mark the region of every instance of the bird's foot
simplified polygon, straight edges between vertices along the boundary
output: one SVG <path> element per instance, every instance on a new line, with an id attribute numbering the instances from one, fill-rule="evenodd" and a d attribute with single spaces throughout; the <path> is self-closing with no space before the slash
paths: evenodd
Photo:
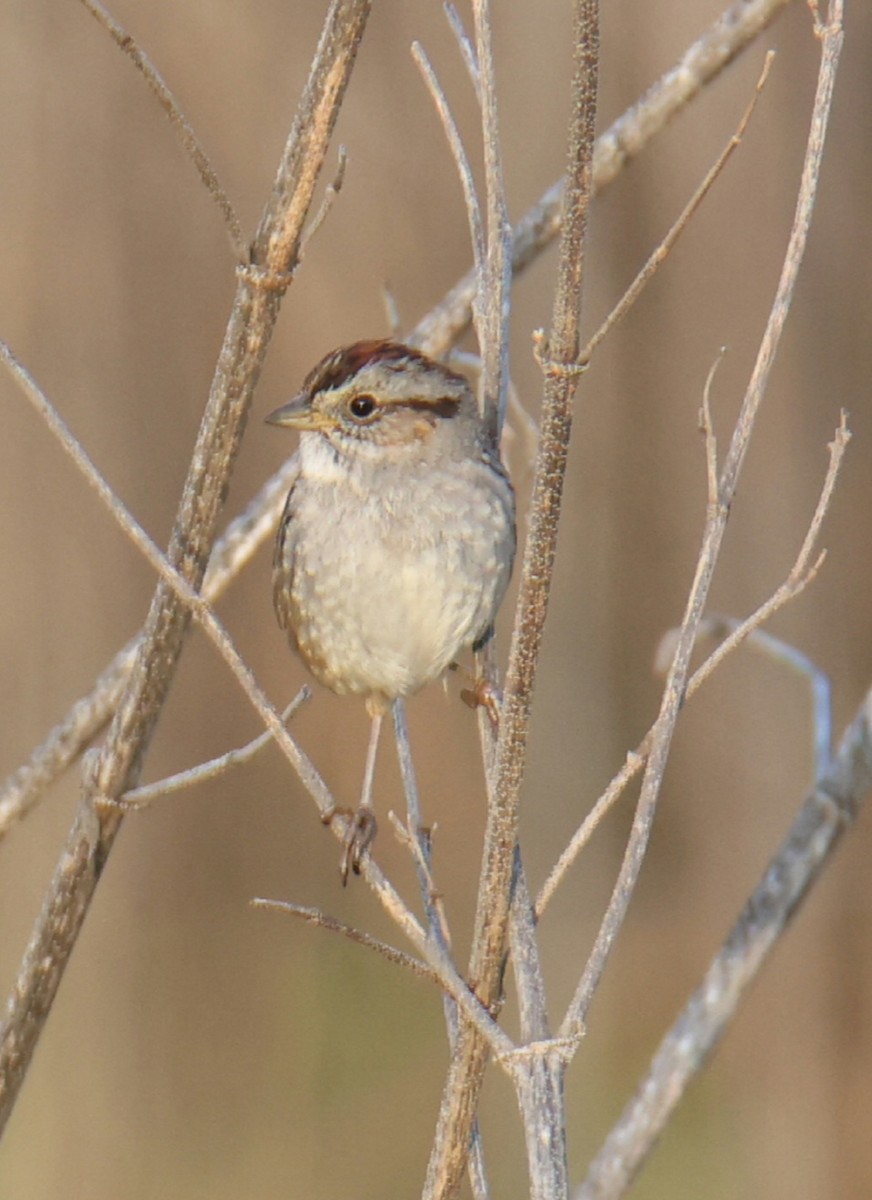
<path id="1" fill-rule="evenodd" d="M 461 699 L 471 708 L 484 707 L 494 730 L 498 733 L 502 698 L 497 688 L 486 680 L 477 677 L 474 682 L 472 688 L 460 690 Z"/>
<path id="2" fill-rule="evenodd" d="M 345 807 L 334 807 L 323 819 L 324 823 L 330 825 L 336 817 L 341 817 L 345 823 L 340 864 L 340 873 L 343 885 L 347 884 L 349 871 L 359 876 L 364 854 L 367 852 L 377 833 L 377 822 L 372 806 L 362 803 L 356 810 Z"/>

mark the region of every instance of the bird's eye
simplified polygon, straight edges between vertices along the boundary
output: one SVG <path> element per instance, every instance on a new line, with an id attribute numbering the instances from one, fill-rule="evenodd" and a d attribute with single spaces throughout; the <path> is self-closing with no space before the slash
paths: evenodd
<path id="1" fill-rule="evenodd" d="M 377 406 L 376 401 L 373 396 L 366 394 L 361 394 L 352 398 L 349 404 L 349 410 L 352 416 L 359 420 L 364 420 L 370 417 L 375 411 Z"/>

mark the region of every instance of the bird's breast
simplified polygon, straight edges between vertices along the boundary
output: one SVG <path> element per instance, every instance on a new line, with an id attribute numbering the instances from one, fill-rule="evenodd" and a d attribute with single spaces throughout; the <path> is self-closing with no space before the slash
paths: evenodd
<path id="1" fill-rule="evenodd" d="M 483 633 L 492 620 L 507 584 L 514 544 L 513 517 L 502 490 L 491 485 L 486 473 L 457 468 L 410 478 L 408 471 L 371 480 L 332 475 L 331 463 L 322 461 L 315 472 L 303 474 L 295 487 L 283 571 L 287 583 L 289 624 L 299 651 L 315 675 L 335 692 L 405 696 L 442 674 L 454 657 Z"/>

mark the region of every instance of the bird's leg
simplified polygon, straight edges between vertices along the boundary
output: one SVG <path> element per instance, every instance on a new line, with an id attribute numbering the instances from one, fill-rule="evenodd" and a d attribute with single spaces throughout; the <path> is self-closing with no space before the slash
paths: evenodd
<path id="1" fill-rule="evenodd" d="M 492 655 L 492 641 L 494 629 L 491 624 L 473 644 L 472 649 L 477 654 L 482 653 L 481 663 L 477 662 L 483 669 L 483 673 L 464 671 L 472 686 L 468 688 L 462 688 L 460 694 L 461 700 L 471 708 L 484 707 L 490 720 L 494 733 L 498 735 L 502 696 L 498 688 L 488 680 L 488 663 Z M 456 663 L 451 663 L 451 669 L 460 669 Z"/>
<path id="2" fill-rule="evenodd" d="M 348 815 L 348 826 L 345 834 L 340 869 L 343 886 L 347 883 L 349 870 L 359 875 L 363 855 L 376 836 L 377 826 L 372 799 L 373 785 L 377 753 L 384 712 L 383 707 L 367 704 L 372 722 L 360 802 L 358 808 Z"/>

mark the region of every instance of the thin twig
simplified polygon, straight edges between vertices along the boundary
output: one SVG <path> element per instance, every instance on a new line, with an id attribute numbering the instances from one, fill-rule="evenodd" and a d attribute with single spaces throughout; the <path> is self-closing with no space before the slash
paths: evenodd
<path id="1" fill-rule="evenodd" d="M 441 981 L 437 973 L 425 963 L 411 955 L 365 932 L 329 916 L 316 908 L 302 906 L 289 902 L 263 898 L 253 898 L 250 903 L 254 908 L 284 913 L 298 918 L 331 932 L 338 933 L 352 941 L 375 951 L 387 960 L 408 970 L 416 975 L 440 986 Z"/>
<path id="2" fill-rule="evenodd" d="M 482 215 L 472 171 L 460 133 L 444 92 L 427 55 L 419 42 L 412 43 L 411 52 L 434 103 L 453 157 L 462 188 L 470 227 L 470 233 L 474 262 L 478 264 L 484 261 L 485 249 Z"/>
<path id="3" fill-rule="evenodd" d="M 451 939 L 443 906 L 432 876 L 430 832 L 423 825 L 419 794 L 412 756 L 404 700 L 395 701 L 392 709 L 396 744 L 406 804 L 406 819 L 405 830 L 416 867 L 420 895 L 430 936 L 438 941 L 447 955 L 451 956 Z M 449 1033 L 453 1025 L 449 1021 Z"/>
<path id="4" fill-rule="evenodd" d="M 404 825 L 394 818 L 395 829 L 412 853 L 429 936 L 440 948 L 440 953 L 454 964 L 450 934 L 444 905 L 433 879 L 430 831 L 423 827 L 419 794 L 415 775 L 404 702 L 398 699 L 393 706 L 394 729 L 406 803 L 406 821 Z M 471 1131 L 469 1174 L 475 1200 L 486 1200 L 488 1191 L 481 1133 L 476 1120 Z M 443 1007 L 449 1045 L 453 1052 L 456 1044 L 458 1027 L 458 1005 L 448 992 L 443 994 Z"/>
<path id="5" fill-rule="evenodd" d="M 299 254 L 299 259 L 301 262 L 310 243 L 321 227 L 329 214 L 341 190 L 344 180 L 348 158 L 346 146 L 339 146 L 338 159 L 336 172 L 333 179 L 328 185 L 318 211 L 310 224 L 303 233 Z"/>
<path id="6" fill-rule="evenodd" d="M 99 677 L 93 690 L 75 703 L 63 719 L 33 751 L 28 762 L 7 778 L 0 789 L 0 839 L 33 808 L 48 788 L 104 727 L 115 709 L 135 658 L 138 642 L 137 636 L 119 652 Z M 294 460 L 290 458 L 265 484 L 241 514 L 231 522 L 213 548 L 202 590 L 203 598 L 213 605 L 262 545 L 273 534 L 296 471 Z"/>
<path id="7" fill-rule="evenodd" d="M 456 39 L 480 109 L 482 105 L 481 79 L 477 54 L 473 43 L 466 31 L 459 13 L 453 3 L 444 3 L 443 9 Z"/>
<path id="8" fill-rule="evenodd" d="M 122 51 L 130 58 L 156 97 L 175 130 L 179 135 L 186 153 L 198 173 L 205 188 L 218 207 L 224 220 L 237 261 L 247 262 L 247 246 L 238 217 L 203 147 L 168 86 L 148 56 L 136 42 L 97 0 L 80 0 L 107 31 Z"/>
<path id="9" fill-rule="evenodd" d="M 709 518 L 673 664 L 668 677 L 643 780 L 632 829 L 616 884 L 592 951 L 559 1033 L 569 1038 L 584 1028 L 587 1012 L 626 912 L 644 859 L 676 721 L 686 693 L 690 658 L 704 608 L 757 412 L 764 395 L 789 309 L 808 237 L 818 182 L 838 57 L 841 46 L 841 0 L 832 0 L 830 11 L 833 18 L 823 43 L 822 60 L 795 214 L 775 297 L 720 477 L 718 503 Z"/>
<path id="10" fill-rule="evenodd" d="M 704 436 L 705 446 L 707 490 L 707 503 L 710 511 L 716 507 L 718 499 L 718 475 L 717 440 L 712 417 L 710 400 L 711 390 L 716 373 L 726 353 L 726 348 L 722 347 L 710 369 L 704 386 L 700 417 L 700 425 Z"/>
<path id="11" fill-rule="evenodd" d="M 119 797 L 116 803 L 128 811 L 139 810 L 149 806 L 155 799 L 192 787 L 219 776 L 231 769 L 248 763 L 274 739 L 271 730 L 267 730 L 241 748 L 236 748 L 196 766 L 148 784 L 132 789 Z M 284 725 L 312 695 L 309 685 L 304 685 L 293 700 L 280 715 Z"/>
<path id="12" fill-rule="evenodd" d="M 402 340 L 402 323 L 397 299 L 389 284 L 385 281 L 381 288 L 382 297 L 389 336 L 395 340 Z"/>
<path id="13" fill-rule="evenodd" d="M 501 430 L 505 420 L 509 374 L 509 332 L 512 234 L 508 216 L 501 153 L 489 0 L 472 0 L 475 27 L 476 47 L 485 171 L 487 224 L 485 251 L 473 308 L 474 323 L 482 359 L 481 395 L 487 428 L 493 444 L 498 445 Z"/>
<path id="14" fill-rule="evenodd" d="M 527 879 L 522 864 L 520 847 L 516 845 L 510 931 L 511 963 L 516 983 L 522 1044 L 549 1041 L 551 1035 L 538 937 L 537 918 L 531 901 Z"/>
<path id="15" fill-rule="evenodd" d="M 472 48 L 456 12 L 447 12 L 467 65 L 480 107 L 485 166 L 486 200 L 486 229 L 482 229 L 482 213 L 468 163 L 442 92 L 434 80 L 429 84 L 451 143 L 464 192 L 472 235 L 477 286 L 473 307 L 475 325 L 482 363 L 479 396 L 486 428 L 492 444 L 497 447 L 505 413 L 508 378 L 509 287 L 511 278 L 511 232 L 507 215 L 500 148 L 490 14 L 487 0 L 473 0 L 476 45 Z M 463 1031 L 478 1043 L 476 1081 L 472 1087 L 453 1069 L 449 1072 L 425 1185 L 425 1196 L 451 1194 L 471 1150 L 470 1177 L 477 1196 L 486 1189 L 480 1139 L 474 1111 L 476 1093 L 488 1044 L 473 1034 L 468 1024 Z M 454 1065 L 464 1059 L 469 1063 L 469 1037 L 459 1037 L 455 1014 L 446 1009 Z M 492 645 L 487 653 L 477 655 L 477 669 L 488 687 L 498 688 Z M 490 755 L 484 718 L 480 715 L 486 773 L 489 777 Z M 458 1132 L 456 1113 L 463 1109 L 463 1132 Z"/>
<path id="16" fill-rule="evenodd" d="M 812 563 L 811 557 L 820 534 L 821 525 L 830 505 L 845 451 L 851 435 L 847 427 L 847 416 L 843 410 L 833 441 L 829 445 L 830 459 L 822 490 L 810 524 L 795 562 L 786 580 L 769 599 L 744 621 L 740 623 L 699 668 L 695 674 L 696 687 L 700 685 L 735 646 L 772 616 L 774 612 L 801 592 L 815 577 L 821 566 L 825 552 L 821 552 Z"/>
<path id="17" fill-rule="evenodd" d="M 596 348 L 631 308 L 664 261 L 725 167 L 729 159 L 740 144 L 766 82 L 775 56 L 771 50 L 766 56 L 761 74 L 757 82 L 754 96 L 747 108 L 734 134 L 704 178 L 667 234 L 654 250 L 620 300 L 584 348 L 578 358 L 579 365 L 588 365 Z"/>
<path id="18" fill-rule="evenodd" d="M 573 43 L 576 48 L 573 75 L 566 195 L 551 342 L 554 367 L 546 377 L 540 445 L 533 492 L 531 525 L 523 561 L 494 769 L 494 801 L 489 810 L 484 878 L 479 900 L 472 977 L 479 979 L 497 971 L 502 955 L 518 816 L 518 805 L 536 664 L 547 610 L 571 420 L 571 402 L 577 379 L 561 370 L 562 362 L 573 363 L 577 354 L 584 240 L 590 191 L 598 59 L 598 30 L 596 6 L 593 0 L 578 0 L 575 6 Z"/>

